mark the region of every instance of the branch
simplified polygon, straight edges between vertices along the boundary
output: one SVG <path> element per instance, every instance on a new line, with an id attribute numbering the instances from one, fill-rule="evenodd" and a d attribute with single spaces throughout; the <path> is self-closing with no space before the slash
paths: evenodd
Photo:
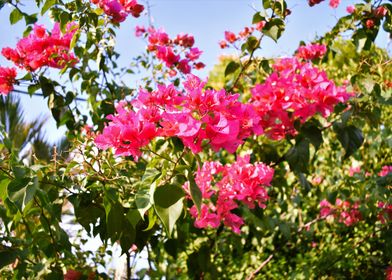
<path id="1" fill-rule="evenodd" d="M 324 218 L 323 218 L 319 216 L 317 218 L 299 227 L 297 231 L 298 233 L 305 229 L 309 227 L 313 224 L 316 223 L 321 220 L 326 219 Z"/>
<path id="2" fill-rule="evenodd" d="M 267 265 L 271 260 L 273 258 L 273 254 L 271 254 L 256 270 L 251 273 L 247 279 L 247 280 L 251 280 L 254 279 L 255 276 L 261 271 L 263 267 Z"/>
<path id="3" fill-rule="evenodd" d="M 229 89 L 228 92 L 230 92 L 235 88 L 241 77 L 249 66 L 252 64 L 252 59 L 256 50 L 259 48 L 260 44 L 261 41 L 264 36 L 264 34 L 262 34 L 258 40 L 256 45 L 255 48 L 253 48 L 251 52 L 248 60 L 244 65 L 241 70 L 233 84 Z"/>

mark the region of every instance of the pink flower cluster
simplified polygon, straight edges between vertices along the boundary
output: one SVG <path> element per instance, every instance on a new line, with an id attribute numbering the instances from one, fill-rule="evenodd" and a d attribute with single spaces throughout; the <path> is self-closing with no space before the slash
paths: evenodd
<path id="1" fill-rule="evenodd" d="M 346 11 L 350 14 L 353 14 L 355 11 L 355 6 L 354 5 L 350 5 L 346 7 Z"/>
<path id="2" fill-rule="evenodd" d="M 7 47 L 2 49 L 2 53 L 5 58 L 15 63 L 18 67 L 26 69 L 28 71 L 34 71 L 42 67 L 47 66 L 55 68 L 62 68 L 67 64 L 75 64 L 77 61 L 73 53 L 70 52 L 70 43 L 74 34 L 76 31 L 76 25 L 72 23 L 67 25 L 66 32 L 62 34 L 58 23 L 55 24 L 50 34 L 43 25 L 35 25 L 32 33 L 26 37 L 19 40 L 15 49 Z"/>
<path id="3" fill-rule="evenodd" d="M 353 175 L 355 174 L 361 173 L 361 167 L 359 166 L 351 166 L 349 169 L 349 176 L 351 177 L 355 176 Z"/>
<path id="4" fill-rule="evenodd" d="M 231 228 L 234 232 L 239 234 L 241 231 L 240 227 L 244 224 L 243 219 L 231 211 L 237 209 L 239 203 L 242 203 L 252 210 L 257 205 L 262 208 L 266 207 L 265 203 L 269 198 L 265 186 L 269 186 L 275 171 L 270 167 L 262 163 L 249 164 L 250 156 L 237 157 L 237 161 L 232 164 L 224 165 L 218 162 L 205 162 L 202 167 L 196 174 L 195 180 L 202 193 L 203 202 L 201 208 L 201 212 L 199 214 L 195 205 L 189 210 L 191 214 L 195 219 L 195 226 L 199 228 L 205 228 L 209 227 L 218 228 L 222 221 L 224 225 Z M 189 183 L 185 183 L 184 188 L 189 193 Z"/>
<path id="5" fill-rule="evenodd" d="M 130 14 L 135 17 L 139 17 L 144 10 L 144 6 L 139 4 L 136 0 L 91 0 L 91 2 L 99 6 L 104 12 L 106 14 L 111 17 L 114 22 L 123 22 L 127 17 Z"/>
<path id="6" fill-rule="evenodd" d="M 385 272 L 386 276 L 385 280 L 392 280 L 392 266 L 388 266 Z"/>
<path id="7" fill-rule="evenodd" d="M 338 218 L 340 223 L 344 223 L 346 226 L 350 226 L 362 220 L 362 216 L 359 210 L 358 211 L 359 205 L 358 201 L 352 204 L 348 201 L 343 201 L 340 199 L 336 199 L 335 205 L 330 204 L 327 200 L 322 200 L 320 203 L 320 217 L 325 218 L 331 216 Z"/>
<path id="8" fill-rule="evenodd" d="M 329 80 L 325 72 L 320 70 L 309 63 L 299 61 L 297 58 L 285 58 L 277 61 L 273 66 L 274 71 L 266 80 L 263 84 L 256 85 L 252 90 L 252 96 L 250 101 L 253 105 L 261 119 L 261 125 L 268 136 L 273 139 L 278 140 L 283 139 L 287 133 L 293 135 L 297 133 L 294 127 L 294 122 L 298 119 L 303 123 L 318 112 L 324 117 L 328 117 L 333 112 L 334 106 L 340 102 L 346 102 L 353 94 L 346 91 L 345 87 L 336 86 L 333 81 Z"/>
<path id="9" fill-rule="evenodd" d="M 386 176 L 390 173 L 392 173 L 392 165 L 390 166 L 383 166 L 381 170 L 378 174 L 379 176 L 384 177 L 382 176 Z"/>
<path id="10" fill-rule="evenodd" d="M 128 109 L 124 108 L 124 103 L 120 103 L 117 109 L 117 115 L 107 118 L 112 121 L 96 139 L 96 143 L 99 148 L 106 149 L 113 146 L 117 155 L 131 155 L 137 158 L 141 154 L 140 148 L 148 144 L 153 137 L 179 137 L 183 143 L 195 153 L 201 152 L 203 143 L 210 145 L 215 152 L 222 148 L 233 153 L 244 140 L 251 135 L 260 135 L 263 131 L 259 124 L 260 118 L 249 104 L 244 104 L 238 101 L 239 94 L 233 95 L 229 94 L 223 90 L 218 91 L 212 90 L 204 90 L 205 83 L 195 76 L 189 74 L 184 85 L 184 91 L 179 91 L 172 85 L 166 86 L 162 85 L 158 86 L 158 90 L 151 92 L 141 90 L 137 98 L 132 101 Z"/>
<path id="11" fill-rule="evenodd" d="M 329 0 L 329 6 L 333 8 L 337 8 L 339 5 L 341 1 L 342 0 Z M 308 2 L 309 6 L 313 6 L 318 4 L 324 1 L 325 0 L 308 0 Z"/>
<path id="12" fill-rule="evenodd" d="M 256 22 L 255 26 L 246 27 L 241 31 L 238 34 L 238 35 L 230 31 L 225 31 L 224 36 L 225 34 L 225 40 L 220 40 L 219 44 L 222 49 L 230 47 L 229 46 L 229 44 L 233 44 L 238 41 L 247 39 L 255 30 L 261 31 L 264 27 L 266 23 L 265 21 L 261 21 L 257 23 Z"/>
<path id="13" fill-rule="evenodd" d="M 329 2 L 329 6 L 333 8 L 337 8 L 339 5 L 341 0 L 330 0 Z"/>
<path id="14" fill-rule="evenodd" d="M 308 63 L 302 62 L 295 58 L 285 58 L 277 61 L 272 67 L 276 70 L 266 79 L 265 83 L 257 85 L 252 90 L 252 96 L 248 103 L 238 102 L 239 94 L 230 94 L 223 90 L 204 90 L 205 83 L 195 76 L 188 75 L 183 91 L 177 90 L 174 85 L 165 86 L 161 84 L 156 91 L 150 92 L 141 90 L 137 98 L 132 101 L 129 109 L 124 109 L 123 104 L 118 107 L 117 115 L 109 118 L 112 122 L 96 140 L 98 146 L 104 149 L 114 147 L 116 155 L 132 155 L 136 157 L 140 156 L 140 148 L 148 144 L 153 137 L 179 137 L 187 148 L 198 154 L 202 149 L 202 144 L 209 144 L 214 151 L 224 148 L 233 154 L 246 138 L 255 135 L 260 135 L 264 132 L 271 138 L 277 140 L 284 138 L 286 134 L 294 135 L 298 132 L 294 129 L 294 122 L 298 119 L 303 123 L 318 112 L 324 117 L 329 116 L 337 103 L 347 101 L 352 94 L 346 92 L 345 87 L 337 87 L 332 81 L 328 80 L 326 74 Z M 122 131 L 134 134 L 135 141 L 123 140 L 124 135 Z M 132 115 L 132 121 L 123 123 L 121 114 Z M 145 136 L 139 134 L 139 128 L 144 132 L 145 127 L 154 128 Z"/>
<path id="15" fill-rule="evenodd" d="M 377 207 L 381 209 L 378 215 L 378 219 L 384 224 L 388 221 L 392 221 L 392 204 L 385 203 L 380 201 L 379 203 L 378 201 Z"/>
<path id="16" fill-rule="evenodd" d="M 195 47 L 193 47 L 195 42 L 194 37 L 188 34 L 178 34 L 175 38 L 171 39 L 167 33 L 161 29 L 156 29 L 152 27 L 147 29 L 143 27 L 137 26 L 135 33 L 137 37 L 146 36 L 148 41 L 147 49 L 155 55 L 157 59 L 163 61 L 170 70 L 169 72 L 170 76 L 175 76 L 179 70 L 182 74 L 189 74 L 193 68 L 197 70 L 204 68 L 206 66 L 201 62 L 196 61 L 200 58 L 202 51 Z M 184 57 L 180 57 L 182 53 Z"/>
<path id="17" fill-rule="evenodd" d="M 384 6 L 380 6 L 378 7 L 374 10 L 373 11 L 374 16 L 377 18 L 381 18 L 385 17 L 388 13 L 388 9 Z"/>
<path id="18" fill-rule="evenodd" d="M 322 58 L 325 54 L 327 50 L 326 46 L 322 44 L 309 44 L 311 45 L 301 46 L 299 47 L 296 54 L 297 57 L 306 60 L 312 60 L 318 58 Z"/>
<path id="19" fill-rule="evenodd" d="M 13 90 L 15 82 L 16 82 L 16 77 L 17 73 L 15 68 L 4 67 L 0 67 L 0 94 L 6 95 Z"/>
<path id="20" fill-rule="evenodd" d="M 122 155 L 126 156 L 133 155 L 136 161 L 141 154 L 140 148 L 146 146 L 157 134 L 157 130 L 155 124 L 144 120 L 142 114 L 138 114 L 133 111 L 131 107 L 127 107 L 127 103 L 123 101 L 116 106 L 117 115 L 110 115 L 106 118 L 111 121 L 110 125 L 105 127 L 102 134 L 98 135 L 95 139 L 95 142 L 98 147 L 102 149 L 107 149 L 111 147 L 114 147 L 116 155 Z"/>

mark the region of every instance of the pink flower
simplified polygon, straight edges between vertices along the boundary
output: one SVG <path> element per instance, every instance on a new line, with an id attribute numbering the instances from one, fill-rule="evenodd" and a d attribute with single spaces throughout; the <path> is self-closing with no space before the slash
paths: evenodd
<path id="1" fill-rule="evenodd" d="M 355 6 L 351 5 L 350 5 L 346 7 L 346 11 L 350 14 L 354 13 L 355 11 Z"/>
<path id="2" fill-rule="evenodd" d="M 378 176 L 382 176 L 380 177 L 386 176 L 390 173 L 392 173 L 392 165 L 390 166 L 383 166 L 381 170 L 378 174 Z"/>
<path id="3" fill-rule="evenodd" d="M 325 0 L 308 0 L 309 7 L 310 5 L 311 7 L 322 2 L 323 1 Z"/>
<path id="4" fill-rule="evenodd" d="M 229 31 L 225 31 L 225 37 L 226 41 L 230 43 L 235 43 L 233 42 L 237 41 L 238 38 L 237 37 L 234 33 Z"/>
<path id="5" fill-rule="evenodd" d="M 0 94 L 6 95 L 14 89 L 14 85 L 16 82 L 16 77 L 17 73 L 15 68 L 4 67 L 0 67 Z"/>
<path id="6" fill-rule="evenodd" d="M 220 220 L 217 214 L 211 211 L 207 205 L 203 204 L 202 204 L 201 208 L 201 212 L 199 216 L 195 204 L 190 210 L 190 214 L 195 218 L 196 218 L 194 225 L 198 228 L 205 228 L 210 227 L 215 228 L 219 227 L 220 223 Z"/>
<path id="7" fill-rule="evenodd" d="M 179 62 L 180 56 L 175 54 L 173 51 L 174 50 L 170 47 L 160 46 L 157 47 L 157 52 L 156 54 L 157 58 L 163 60 L 166 64 L 167 67 L 171 67 L 175 64 Z"/>
<path id="8" fill-rule="evenodd" d="M 328 201 L 324 199 L 324 200 L 321 201 L 319 205 L 320 205 L 321 210 L 320 211 L 320 216 L 322 217 L 326 217 L 332 214 L 333 213 L 332 206 Z"/>
<path id="9" fill-rule="evenodd" d="M 329 6 L 333 8 L 337 8 L 339 6 L 340 2 L 340 0 L 330 0 L 329 2 Z"/>
<path id="10" fill-rule="evenodd" d="M 261 31 L 264 27 L 266 23 L 265 21 L 261 21 L 257 23 L 256 22 L 255 28 L 256 30 Z"/>
<path id="11" fill-rule="evenodd" d="M 372 29 L 373 28 L 375 24 L 373 19 L 367 19 L 365 24 L 368 29 Z"/>
<path id="12" fill-rule="evenodd" d="M 135 29 L 135 35 L 136 37 L 140 37 L 144 35 L 146 32 L 146 31 L 145 27 L 141 26 L 136 26 Z"/>
<path id="13" fill-rule="evenodd" d="M 361 171 L 361 170 L 360 166 L 356 166 L 358 167 L 350 167 L 349 172 L 349 176 L 352 177 L 354 176 L 354 174 L 362 172 Z"/>
<path id="14" fill-rule="evenodd" d="M 378 6 L 380 7 L 376 8 L 373 12 L 375 16 L 375 17 L 380 18 L 384 17 L 388 13 L 388 9 L 384 6 Z"/>
<path id="15" fill-rule="evenodd" d="M 392 204 L 388 204 L 380 201 L 377 206 L 381 209 L 378 215 L 378 218 L 381 222 L 383 224 L 387 223 L 390 220 L 392 220 Z"/>
<path id="16" fill-rule="evenodd" d="M 197 70 L 203 69 L 205 66 L 205 64 L 201 62 L 198 62 L 194 64 L 194 68 Z"/>
<path id="17" fill-rule="evenodd" d="M 327 50 L 326 46 L 321 44 L 309 44 L 311 45 L 303 46 L 302 46 L 298 48 L 296 56 L 303 59 L 307 60 L 308 59 L 313 60 L 311 59 L 321 58 L 324 56 Z"/>
<path id="18" fill-rule="evenodd" d="M 362 216 L 359 210 L 359 203 L 357 202 L 352 205 L 349 201 L 343 201 L 339 198 L 335 200 L 335 205 L 331 205 L 328 201 L 324 200 L 320 202 L 320 216 L 323 218 L 327 217 L 331 215 L 336 218 L 339 218 L 338 222 L 345 224 L 346 226 L 350 226 L 355 224 L 362 220 Z"/>
<path id="19" fill-rule="evenodd" d="M 186 57 L 192 61 L 194 61 L 198 59 L 199 59 L 200 55 L 204 52 L 201 51 L 197 48 L 190 48 L 188 54 L 187 52 Z"/>
<path id="20" fill-rule="evenodd" d="M 62 68 L 67 64 L 73 65 L 76 64 L 77 60 L 73 53 L 69 49 L 72 38 L 77 29 L 75 23 L 69 23 L 66 27 L 66 31 L 63 35 L 60 30 L 59 23 L 56 22 L 50 34 L 46 31 L 42 25 L 34 25 L 34 32 L 19 41 L 15 49 L 7 48 L 2 48 L 2 53 L 6 59 L 13 61 L 15 65 L 28 71 L 33 71 L 46 66 L 56 68 Z"/>
<path id="21" fill-rule="evenodd" d="M 385 280 L 392 280 L 392 266 L 388 266 L 385 272 L 386 276 Z"/>
<path id="22" fill-rule="evenodd" d="M 159 123 L 162 127 L 162 136 L 177 136 L 181 138 L 184 137 L 192 137 L 196 136 L 199 131 L 201 127 L 201 122 L 193 118 L 189 112 L 173 113 L 166 113 L 166 112 L 161 115 L 162 121 Z"/>
<path id="23" fill-rule="evenodd" d="M 312 183 L 315 185 L 319 185 L 323 180 L 323 177 L 317 176 L 312 179 Z"/>
<path id="24" fill-rule="evenodd" d="M 219 42 L 220 48 L 223 49 L 228 47 L 227 42 L 224 40 L 223 40 Z"/>
<path id="25" fill-rule="evenodd" d="M 184 34 L 178 34 L 174 40 L 174 44 L 176 44 L 182 46 L 186 48 L 192 48 L 195 42 L 194 37 L 192 35 Z"/>
<path id="26" fill-rule="evenodd" d="M 188 59 L 184 59 L 180 61 L 179 62 L 177 66 L 178 70 L 179 70 L 183 73 L 185 74 L 189 74 L 191 71 L 191 66 L 189 65 L 189 61 Z"/>
<path id="27" fill-rule="evenodd" d="M 135 17 L 139 17 L 141 13 L 145 10 L 143 5 L 138 4 L 136 0 L 91 0 L 91 2 L 99 6 L 107 15 L 111 17 L 113 21 L 118 23 L 124 21 L 129 14 Z"/>
<path id="28" fill-rule="evenodd" d="M 253 27 L 246 27 L 240 32 L 239 33 L 239 37 L 243 39 L 247 37 L 251 34 L 252 34 L 252 33 L 254 29 Z"/>

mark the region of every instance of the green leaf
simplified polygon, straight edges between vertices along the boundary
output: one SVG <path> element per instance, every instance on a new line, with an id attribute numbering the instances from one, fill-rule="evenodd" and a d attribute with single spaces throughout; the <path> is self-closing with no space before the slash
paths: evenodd
<path id="1" fill-rule="evenodd" d="M 338 140 L 339 140 L 346 152 L 344 158 L 345 159 L 349 157 L 351 155 L 358 149 L 359 149 L 364 141 L 364 138 L 362 134 L 361 130 L 352 125 L 346 126 L 341 123 L 335 123 L 333 127 L 335 132 L 336 132 Z"/>
<path id="2" fill-rule="evenodd" d="M 133 227 L 136 228 L 136 226 L 141 219 L 140 212 L 139 213 L 138 209 L 130 209 L 127 214 L 126 217 Z"/>
<path id="3" fill-rule="evenodd" d="M 43 6 L 41 10 L 41 15 L 44 15 L 48 9 L 52 7 L 52 6 L 56 4 L 57 0 L 46 0 L 44 5 Z"/>
<path id="4" fill-rule="evenodd" d="M 240 64 L 234 61 L 230 61 L 228 65 L 226 66 L 224 76 L 225 74 L 225 77 L 229 75 L 234 73 L 240 66 Z"/>
<path id="5" fill-rule="evenodd" d="M 305 174 L 304 173 L 301 173 L 297 174 L 299 181 L 302 187 L 304 187 L 306 191 L 310 191 L 311 189 L 311 185 L 306 178 Z"/>
<path id="6" fill-rule="evenodd" d="M 193 201 L 197 208 L 199 214 L 201 212 L 202 196 L 201 190 L 200 189 L 197 185 L 194 178 L 193 174 L 191 170 L 187 170 L 188 172 L 187 176 L 189 183 L 189 189 L 192 201 Z"/>
<path id="7" fill-rule="evenodd" d="M 259 64 L 259 68 L 262 68 L 266 73 L 270 73 L 271 72 L 271 68 L 269 64 L 269 60 L 268 59 L 265 59 L 261 60 Z"/>
<path id="8" fill-rule="evenodd" d="M 144 219 L 144 215 L 145 213 L 152 205 L 150 201 L 150 195 L 146 193 L 137 193 L 135 196 L 135 202 L 138 210 L 142 219 Z"/>
<path id="9" fill-rule="evenodd" d="M 154 168 L 152 168 L 148 167 L 145 171 L 145 172 L 142 178 L 142 183 L 145 187 L 149 188 L 152 184 L 161 174 L 161 172 Z"/>
<path id="10" fill-rule="evenodd" d="M 252 20 L 252 24 L 255 24 L 264 20 L 265 20 L 265 18 L 260 12 L 256 12 L 258 13 L 255 13 Z"/>
<path id="11" fill-rule="evenodd" d="M 317 150 L 323 142 L 323 139 L 321 130 L 315 124 L 311 123 L 305 123 L 301 129 L 301 133 L 305 134 L 304 135 L 316 149 Z"/>
<path id="12" fill-rule="evenodd" d="M 17 23 L 18 22 L 23 18 L 23 14 L 19 11 L 21 10 L 15 8 L 10 14 L 9 18 L 10 22 L 12 25 Z"/>
<path id="13" fill-rule="evenodd" d="M 271 0 L 263 0 L 262 3 L 263 1 L 263 5 L 264 9 L 272 8 L 271 7 Z"/>
<path id="14" fill-rule="evenodd" d="M 5 200 L 6 199 L 8 194 L 7 193 L 7 187 L 10 182 L 10 179 L 6 178 L 8 177 L 3 177 L 2 179 L 1 177 L 0 186 L 0 198 L 1 200 Z"/>
<path id="15" fill-rule="evenodd" d="M 251 52 L 259 47 L 259 43 L 257 38 L 253 36 L 250 36 L 247 40 L 246 44 L 247 48 L 248 51 Z"/>
<path id="16" fill-rule="evenodd" d="M 368 36 L 365 31 L 366 30 L 360 29 L 353 35 L 353 39 L 356 47 L 357 52 L 361 52 L 364 49 L 366 49 L 365 46 L 370 43 L 368 43 Z"/>
<path id="17" fill-rule="evenodd" d="M 34 14 L 30 15 L 24 14 L 24 17 L 26 25 L 29 25 L 37 22 L 38 18 L 37 20 L 37 14 Z"/>
<path id="18" fill-rule="evenodd" d="M 23 33 L 23 37 L 27 37 L 31 32 L 33 29 L 31 25 L 29 25 L 29 27 L 28 25 Z M 28 73 L 25 75 L 29 74 L 31 73 Z"/>
<path id="19" fill-rule="evenodd" d="M 152 210 L 148 212 L 148 224 L 147 228 L 142 231 L 148 231 L 152 229 L 156 222 L 157 218 L 157 216 L 155 215 L 153 210 Z"/>
<path id="20" fill-rule="evenodd" d="M 166 251 L 166 252 L 174 258 L 177 258 L 178 246 L 178 240 L 173 239 L 169 239 L 164 243 L 164 247 Z"/>
<path id="21" fill-rule="evenodd" d="M 48 79 L 45 77 L 41 75 L 39 78 L 39 81 L 44 97 L 48 97 L 51 94 L 55 92 L 54 86 L 52 82 Z"/>
<path id="22" fill-rule="evenodd" d="M 176 203 L 179 199 L 183 198 L 185 195 L 184 191 L 179 187 L 175 185 L 165 185 L 163 186 L 157 187 L 154 193 L 154 204 L 164 208 L 168 208 L 172 205 Z"/>
<path id="23" fill-rule="evenodd" d="M 374 80 L 369 76 L 367 76 L 367 77 L 359 81 L 359 84 L 362 90 L 369 94 L 371 94 L 373 91 L 375 84 L 376 84 Z"/>
<path id="24" fill-rule="evenodd" d="M 62 12 L 60 15 L 60 28 L 63 33 L 65 32 L 65 28 L 68 22 L 70 22 L 71 18 L 70 14 L 69 14 L 66 12 Z"/>
<path id="25" fill-rule="evenodd" d="M 183 207 L 183 198 L 179 200 L 174 204 L 168 208 L 164 208 L 157 205 L 155 205 L 155 209 L 158 216 L 161 220 L 164 226 L 169 237 L 170 237 L 173 230 L 176 222 L 181 215 Z"/>
<path id="26" fill-rule="evenodd" d="M 38 181 L 37 177 L 31 178 L 26 177 L 21 179 L 17 179 L 9 183 L 7 190 L 9 199 L 13 202 L 23 211 L 23 210 L 28 203 L 32 200 L 38 188 Z"/>
<path id="27" fill-rule="evenodd" d="M 278 18 L 275 18 L 268 22 L 267 22 L 262 31 L 264 34 L 272 39 L 276 42 L 281 36 L 285 28 L 285 25 L 283 20 Z"/>
<path id="28" fill-rule="evenodd" d="M 10 249 L 6 249 L 4 250 L 0 250 L 0 269 L 3 267 L 12 263 L 16 260 L 18 256 L 18 252 L 15 250 Z"/>
<path id="29" fill-rule="evenodd" d="M 110 202 L 105 204 L 106 218 L 107 230 L 109 237 L 113 240 L 111 241 L 117 240 L 122 230 L 124 222 L 124 211 L 122 205 L 117 202 L 113 202 L 115 203 Z"/>
<path id="30" fill-rule="evenodd" d="M 184 192 L 181 188 L 174 185 L 165 185 L 157 188 L 154 194 L 154 206 L 157 214 L 164 226 L 169 237 L 170 237 L 175 224 L 182 212 L 183 206 Z"/>
<path id="31" fill-rule="evenodd" d="M 300 172 L 306 173 L 307 171 L 308 164 L 309 160 L 309 141 L 306 139 L 300 139 L 302 140 L 297 140 L 297 141 L 296 145 L 289 150 L 285 156 L 285 157 L 289 163 L 291 171 Z"/>
<path id="32" fill-rule="evenodd" d="M 74 48 L 80 37 L 80 32 L 79 30 L 75 32 L 70 43 L 70 47 L 68 48 L 72 49 Z"/>
<path id="33" fill-rule="evenodd" d="M 147 169 L 144 175 L 141 183 L 144 188 L 141 189 L 136 193 L 135 198 L 135 202 L 137 209 L 139 212 L 142 219 L 144 220 L 144 216 L 146 211 L 152 207 L 153 202 L 153 198 L 156 187 L 156 183 L 155 182 L 156 178 L 160 176 L 161 173 L 159 172 L 155 169 Z"/>

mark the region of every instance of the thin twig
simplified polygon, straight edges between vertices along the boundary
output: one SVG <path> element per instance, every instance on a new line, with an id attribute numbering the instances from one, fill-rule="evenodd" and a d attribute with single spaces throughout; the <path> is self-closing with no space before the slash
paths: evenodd
<path id="1" fill-rule="evenodd" d="M 273 254 L 271 254 L 256 270 L 251 273 L 247 279 L 247 280 L 251 280 L 254 279 L 254 278 L 263 268 L 265 266 L 270 262 L 273 257 Z"/>
<path id="2" fill-rule="evenodd" d="M 258 40 L 256 45 L 252 50 L 250 54 L 249 58 L 242 68 L 236 79 L 231 87 L 228 91 L 229 92 L 231 92 L 237 85 L 241 77 L 249 66 L 252 64 L 252 60 L 255 52 L 259 47 L 262 39 L 264 36 L 264 34 L 262 34 Z"/>
<path id="3" fill-rule="evenodd" d="M 130 280 L 131 278 L 131 273 L 130 258 L 130 254 L 128 250 L 126 253 L 126 255 L 127 261 L 126 259 L 127 267 L 127 279 Z"/>

